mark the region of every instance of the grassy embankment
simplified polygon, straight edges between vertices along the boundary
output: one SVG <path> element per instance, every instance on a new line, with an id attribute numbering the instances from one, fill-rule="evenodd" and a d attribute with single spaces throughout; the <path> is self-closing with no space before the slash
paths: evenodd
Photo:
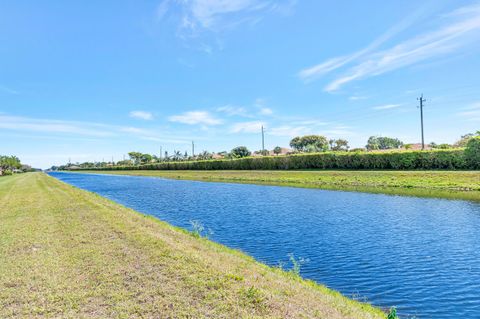
<path id="1" fill-rule="evenodd" d="M 283 170 L 275 171 L 216 171 L 212 170 L 208 171 L 150 170 L 143 171 L 133 170 L 129 171 L 82 171 L 93 173 L 148 176 L 152 176 L 168 178 L 207 181 L 215 181 L 262 184 L 328 189 L 337 190 L 356 191 L 414 196 L 472 200 L 480 201 L 480 171 L 343 171 L 339 170 L 335 171 L 324 170 L 288 171 Z"/>
<path id="2" fill-rule="evenodd" d="M 294 318 L 316 317 L 323 318 L 385 318 L 384 314 L 376 308 L 350 300 L 331 290 L 279 269 L 268 267 L 239 252 L 202 238 L 196 238 L 187 232 L 150 217 L 138 213 L 99 196 L 70 186 L 42 173 L 30 173 L 0 178 L 0 318 L 60 317 L 65 318 L 203 318 L 253 318 L 257 317 Z"/>

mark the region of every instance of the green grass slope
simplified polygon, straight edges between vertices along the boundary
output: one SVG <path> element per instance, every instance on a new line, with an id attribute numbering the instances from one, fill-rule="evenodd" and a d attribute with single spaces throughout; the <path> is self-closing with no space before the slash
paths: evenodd
<path id="1" fill-rule="evenodd" d="M 70 186 L 42 173 L 29 173 L 0 179 L 0 318 L 385 318 L 381 311 L 369 305 L 350 300 L 331 290 L 278 269 L 268 267 L 243 254 L 202 238 L 197 238 L 184 231 L 150 217 L 145 216 L 99 196 Z"/>

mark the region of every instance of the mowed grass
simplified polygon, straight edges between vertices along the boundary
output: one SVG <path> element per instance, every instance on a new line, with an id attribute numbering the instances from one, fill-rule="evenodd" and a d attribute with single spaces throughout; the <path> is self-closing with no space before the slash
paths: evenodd
<path id="1" fill-rule="evenodd" d="M 336 292 L 279 269 L 268 267 L 239 252 L 202 238 L 196 238 L 187 232 L 171 226 L 152 217 L 148 217 L 94 194 L 75 188 L 42 173 L 30 173 L 0 178 L 0 318 L 386 318 L 383 312 L 369 305 L 348 299 Z"/>
<path id="2" fill-rule="evenodd" d="M 480 201 L 480 171 L 341 171 L 317 170 L 295 171 L 245 171 L 235 171 L 225 170 L 221 171 L 163 170 L 133 170 L 129 171 L 91 171 L 91 173 L 116 174 L 146 176 L 152 176 L 168 178 L 207 181 L 219 181 L 279 185 L 301 187 L 380 193 L 417 196 L 473 200 Z"/>

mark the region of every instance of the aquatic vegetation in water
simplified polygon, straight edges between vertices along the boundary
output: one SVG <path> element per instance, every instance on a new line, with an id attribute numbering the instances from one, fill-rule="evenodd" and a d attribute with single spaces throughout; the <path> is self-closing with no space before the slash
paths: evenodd
<path id="1" fill-rule="evenodd" d="M 305 259 L 301 257 L 297 259 L 292 252 L 291 254 L 288 254 L 290 262 L 292 263 L 292 270 L 291 268 L 290 272 L 296 275 L 300 276 L 300 272 L 302 265 L 303 265 L 309 261 L 309 259 Z"/>
<path id="2" fill-rule="evenodd" d="M 203 237 L 204 238 L 209 238 L 214 233 L 212 229 L 208 228 L 210 229 L 205 230 L 205 228 L 203 224 L 199 221 L 195 220 L 190 220 L 190 223 L 192 227 L 192 231 L 191 232 L 194 237 L 199 238 Z"/>
<path id="3" fill-rule="evenodd" d="M 398 319 L 399 317 L 397 316 L 397 312 L 395 307 L 391 307 L 389 312 L 387 316 L 387 319 Z"/>
<path id="4" fill-rule="evenodd" d="M 198 238 L 202 237 L 202 234 L 204 230 L 204 226 L 198 221 L 194 220 L 190 220 L 190 223 L 192 227 L 192 231 L 191 232 L 194 237 Z"/>

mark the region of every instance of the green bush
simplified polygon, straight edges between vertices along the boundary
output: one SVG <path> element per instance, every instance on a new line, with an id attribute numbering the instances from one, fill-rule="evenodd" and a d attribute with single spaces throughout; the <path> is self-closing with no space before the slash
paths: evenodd
<path id="1" fill-rule="evenodd" d="M 12 171 L 7 169 L 8 170 L 4 170 L 2 173 L 3 175 L 4 176 L 12 175 L 14 173 Z"/>
<path id="2" fill-rule="evenodd" d="M 480 168 L 480 136 L 475 136 L 477 137 L 472 137 L 467 143 L 465 151 L 465 159 L 467 164 L 469 168 L 476 169 Z"/>
<path id="3" fill-rule="evenodd" d="M 97 168 L 101 170 L 225 170 L 278 170 L 313 169 L 388 169 L 392 170 L 439 169 L 468 169 L 474 168 L 471 158 L 467 164 L 466 158 L 462 149 L 450 150 L 414 151 L 357 152 L 330 152 L 299 154 L 280 156 L 247 157 L 243 158 L 195 161 L 164 162 L 133 166 L 120 166 Z M 478 154 L 476 157 L 478 165 Z"/>

